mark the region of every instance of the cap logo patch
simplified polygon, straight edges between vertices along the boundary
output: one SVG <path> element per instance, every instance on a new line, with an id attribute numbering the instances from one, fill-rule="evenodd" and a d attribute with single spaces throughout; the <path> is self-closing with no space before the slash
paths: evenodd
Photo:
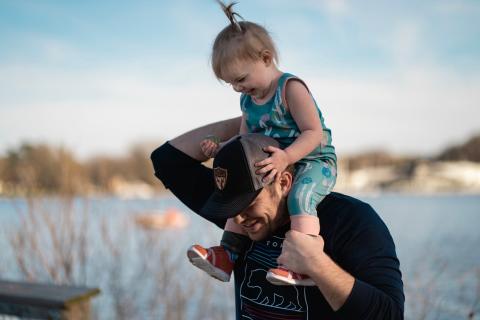
<path id="1" fill-rule="evenodd" d="M 214 175 L 215 183 L 217 187 L 219 190 L 223 190 L 225 188 L 227 180 L 227 175 L 228 171 L 227 170 L 220 167 L 216 167 L 215 169 L 214 167 Z"/>

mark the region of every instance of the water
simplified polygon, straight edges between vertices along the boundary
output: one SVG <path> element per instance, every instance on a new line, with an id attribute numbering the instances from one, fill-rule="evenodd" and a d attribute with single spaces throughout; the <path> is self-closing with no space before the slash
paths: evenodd
<path id="1" fill-rule="evenodd" d="M 407 319 L 467 319 L 468 312 L 472 310 L 479 314 L 480 262 L 480 196 L 470 195 L 417 196 L 409 195 L 388 194 L 375 197 L 362 196 L 361 199 L 371 204 L 387 225 L 396 244 L 405 286 Z M 106 257 L 101 238 L 97 233 L 100 227 L 100 221 L 107 221 L 115 242 L 134 243 L 121 247 L 126 253 L 118 262 L 132 266 L 131 270 L 136 270 L 134 264 L 150 259 L 149 255 L 139 256 L 144 242 L 138 242 L 147 233 L 125 228 L 125 223 L 136 214 L 152 210 L 163 210 L 173 206 L 179 208 L 189 216 L 190 224 L 187 229 L 160 233 L 149 233 L 155 239 L 161 238 L 162 242 L 171 244 L 175 251 L 182 252 L 178 271 L 192 272 L 188 264 L 183 257 L 184 249 L 193 242 L 215 244 L 220 239 L 221 231 L 195 215 L 170 195 L 149 200 L 93 199 L 87 201 L 76 199 L 75 205 L 90 213 L 89 241 L 95 243 L 90 251 L 90 257 L 99 264 L 99 257 Z M 13 252 L 7 238 L 8 230 L 23 223 L 19 217 L 19 212 L 24 212 L 27 207 L 24 200 L 0 199 L 0 225 L 3 231 L 0 235 L 0 275 L 4 278 L 16 279 L 21 277 L 13 257 Z M 228 294 L 229 287 L 217 287 L 213 284 L 213 292 L 220 291 L 228 295 L 229 303 L 216 305 L 209 302 L 215 308 L 221 308 L 227 314 L 233 314 L 233 294 Z M 108 301 L 109 284 L 108 280 L 96 280 L 92 285 L 102 287 L 102 304 L 112 306 L 114 302 Z M 121 278 L 127 282 L 136 275 L 130 275 L 129 268 L 124 268 Z M 93 280 L 98 270 L 91 267 L 89 279 Z M 111 313 L 100 310 L 100 314 L 107 315 Z"/>
<path id="2" fill-rule="evenodd" d="M 467 195 L 463 196 L 454 195 L 444 196 L 383 195 L 379 197 L 366 197 L 362 199 L 371 204 L 388 226 L 396 244 L 397 254 L 400 260 L 406 296 L 406 319 L 468 319 L 468 313 L 474 311 L 476 315 L 473 319 L 480 319 L 480 196 Z"/>
<path id="3" fill-rule="evenodd" d="M 479 244 L 480 232 L 480 196 L 412 196 L 384 195 L 380 197 L 365 197 L 360 199 L 371 204 L 387 225 L 397 245 L 397 253 L 403 263 L 408 265 L 414 259 L 415 253 L 421 253 L 422 249 L 428 248 L 433 249 L 439 254 L 449 257 L 456 257 L 463 249 L 456 246 L 460 241 L 465 248 L 468 243 Z M 462 257 L 464 262 L 470 261 L 469 265 L 480 265 L 480 252 L 473 252 Z M 458 248 L 452 250 L 454 245 Z"/>
<path id="4" fill-rule="evenodd" d="M 16 258 L 19 253 L 26 259 L 28 268 L 33 271 L 35 282 L 70 283 L 64 280 L 62 267 L 56 267 L 58 280 L 48 272 L 49 268 L 44 266 L 45 261 L 57 266 L 62 257 L 55 254 L 60 251 L 68 257 L 73 252 L 73 284 L 101 288 L 101 295 L 93 299 L 94 318 L 103 319 L 167 319 L 172 317 L 180 319 L 203 319 L 206 312 L 210 311 L 219 316 L 210 319 L 228 319 L 233 312 L 234 304 L 232 284 L 225 284 L 215 281 L 190 265 L 185 256 L 186 248 L 194 242 L 209 244 L 218 244 L 222 230 L 195 215 L 173 197 L 161 197 L 150 200 L 124 200 L 115 198 L 75 199 L 71 207 L 64 203 L 64 199 L 36 199 L 31 206 L 23 199 L 0 199 L 0 278 L 12 280 L 25 280 L 25 273 L 20 271 Z M 160 231 L 142 229 L 133 222 L 135 215 L 148 212 L 166 210 L 171 207 L 175 207 L 186 213 L 190 221 L 189 228 Z M 41 248 L 42 255 L 28 245 L 21 249 L 12 249 L 12 237 L 19 234 L 28 239 L 35 239 Z M 74 220 L 73 231 L 56 212 L 63 212 Z M 81 263 L 82 235 L 87 242 L 85 263 Z M 54 248 L 51 234 L 52 229 L 59 241 L 60 250 Z M 46 216 L 56 226 L 51 229 L 51 224 L 39 220 Z M 78 237 L 69 248 L 69 238 L 73 233 Z M 215 296 L 226 297 L 226 302 L 216 301 Z M 88 220 L 88 228 L 81 228 L 86 216 Z M 34 218 L 28 216 L 29 210 L 34 213 Z M 66 230 L 62 238 L 60 230 Z M 177 316 L 179 310 L 183 315 Z"/>

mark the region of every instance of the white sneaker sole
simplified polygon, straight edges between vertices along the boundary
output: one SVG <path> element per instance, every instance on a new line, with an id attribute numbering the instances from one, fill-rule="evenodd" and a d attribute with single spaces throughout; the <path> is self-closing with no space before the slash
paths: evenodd
<path id="1" fill-rule="evenodd" d="M 230 278 L 230 275 L 226 273 L 222 270 L 214 266 L 208 261 L 206 256 L 204 256 L 193 246 L 188 249 L 187 254 L 188 259 L 193 265 L 202 270 L 214 278 L 223 282 L 229 282 Z"/>
<path id="2" fill-rule="evenodd" d="M 315 286 L 316 284 L 310 278 L 299 280 L 291 278 L 286 278 L 278 275 L 269 271 L 266 276 L 266 280 L 275 285 L 288 285 L 309 286 Z"/>

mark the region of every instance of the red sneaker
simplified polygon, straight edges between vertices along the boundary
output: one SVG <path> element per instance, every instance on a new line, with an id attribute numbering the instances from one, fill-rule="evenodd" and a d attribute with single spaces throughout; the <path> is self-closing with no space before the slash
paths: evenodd
<path id="1" fill-rule="evenodd" d="M 311 278 L 305 275 L 295 273 L 282 267 L 273 268 L 268 271 L 266 278 L 269 282 L 275 285 L 289 285 L 310 286 L 314 286 L 316 285 Z"/>
<path id="2" fill-rule="evenodd" d="M 229 255 L 222 246 L 218 246 L 212 247 L 207 249 L 197 244 L 190 247 L 187 252 L 187 256 L 191 263 L 195 266 L 199 268 L 207 273 L 211 276 L 219 280 L 227 283 L 230 279 L 231 274 L 234 267 L 234 263 L 230 259 Z"/>

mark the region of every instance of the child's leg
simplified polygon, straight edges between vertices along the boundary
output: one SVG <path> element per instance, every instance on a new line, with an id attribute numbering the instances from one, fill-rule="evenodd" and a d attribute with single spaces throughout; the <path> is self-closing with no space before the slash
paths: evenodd
<path id="1" fill-rule="evenodd" d="M 334 162 L 320 161 L 304 161 L 299 162 L 296 168 L 296 173 L 294 183 L 288 197 L 287 203 L 291 221 L 291 229 L 304 233 L 312 235 L 318 235 L 320 230 L 320 222 L 317 216 L 317 205 L 330 193 L 334 186 L 336 181 L 336 166 Z"/>
<path id="2" fill-rule="evenodd" d="M 301 160 L 296 166 L 294 183 L 288 197 L 288 208 L 291 219 L 295 219 L 297 216 L 301 217 L 295 227 L 302 229 L 310 230 L 312 228 L 305 225 L 302 220 L 303 216 L 317 217 L 317 206 L 332 190 L 336 181 L 336 164 L 332 161 L 322 161 L 318 160 L 314 161 Z M 318 232 L 311 232 L 307 231 L 308 234 L 318 234 Z"/>
<path id="3" fill-rule="evenodd" d="M 314 235 L 318 235 L 320 230 L 320 222 L 317 216 L 317 206 L 334 187 L 336 179 L 336 168 L 334 163 L 319 161 L 305 161 L 303 160 L 296 165 L 296 169 L 294 183 L 288 196 L 287 203 L 291 221 L 291 229 L 307 234 Z M 314 285 L 313 281 L 301 275 L 297 275 L 292 272 L 281 268 L 270 270 L 267 276 L 268 280 L 275 284 L 283 285 L 287 284 L 308 285 Z"/>
<path id="4" fill-rule="evenodd" d="M 224 282 L 228 282 L 234 267 L 234 264 L 239 255 L 243 253 L 247 249 L 251 242 L 251 240 L 246 236 L 241 228 L 231 219 L 227 219 L 227 223 L 221 241 L 221 245 L 209 248 L 205 248 L 199 245 L 193 245 L 187 252 L 187 256 L 191 262 L 193 264 L 215 278 Z"/>

